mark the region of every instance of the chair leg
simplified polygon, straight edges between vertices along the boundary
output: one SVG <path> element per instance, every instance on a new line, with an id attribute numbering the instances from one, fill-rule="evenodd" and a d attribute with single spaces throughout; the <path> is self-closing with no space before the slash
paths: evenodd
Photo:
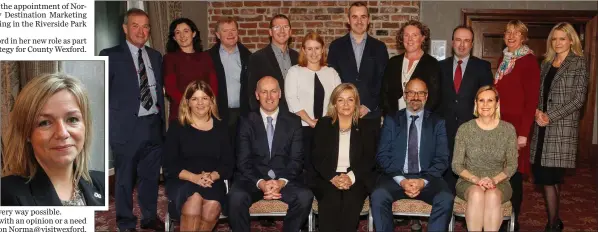
<path id="1" fill-rule="evenodd" d="M 515 231 L 515 213 L 516 212 L 512 211 L 511 216 L 509 223 L 509 231 Z"/>
<path id="2" fill-rule="evenodd" d="M 449 223 L 449 227 L 448 230 L 452 232 L 453 230 L 454 232 L 455 216 L 453 215 L 451 215 L 451 219 Z"/>
<path id="3" fill-rule="evenodd" d="M 165 228 L 166 232 L 170 232 L 171 230 L 170 226 L 172 222 L 171 221 L 170 217 L 169 212 L 166 212 L 164 223 L 165 223 Z"/>
<path id="4" fill-rule="evenodd" d="M 373 232 L 374 230 L 373 222 L 373 218 L 371 209 L 369 209 L 368 216 L 368 231 Z"/>
<path id="5" fill-rule="evenodd" d="M 309 214 L 308 217 L 308 230 L 311 231 L 309 232 L 314 231 L 314 216 L 313 209 L 312 209 Z"/>

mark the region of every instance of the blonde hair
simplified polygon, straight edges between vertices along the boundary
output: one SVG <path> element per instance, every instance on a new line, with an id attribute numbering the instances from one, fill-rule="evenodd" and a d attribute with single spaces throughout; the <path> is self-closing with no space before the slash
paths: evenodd
<path id="1" fill-rule="evenodd" d="M 579 56 L 583 56 L 582 48 L 580 40 L 577 33 L 570 23 L 565 22 L 561 22 L 554 26 L 550 32 L 548 38 L 546 42 L 547 43 L 547 47 L 545 55 L 545 62 L 551 62 L 555 58 L 556 54 L 552 46 L 552 39 L 556 30 L 558 30 L 566 33 L 568 38 L 572 41 L 571 50 L 575 55 Z"/>
<path id="2" fill-rule="evenodd" d="M 500 109 L 499 98 L 499 94 L 497 90 L 494 86 L 488 85 L 484 86 L 482 86 L 477 92 L 475 97 L 474 108 L 473 113 L 475 117 L 479 117 L 479 115 L 477 111 L 477 101 L 479 96 L 482 92 L 489 91 L 493 91 L 495 95 L 495 100 L 497 104 L 497 107 L 494 116 L 495 119 L 500 119 Z"/>
<path id="3" fill-rule="evenodd" d="M 505 32 L 512 28 L 513 29 L 516 31 L 520 32 L 522 37 L 522 43 L 525 44 L 528 40 L 528 28 L 522 21 L 518 20 L 510 20 L 505 27 Z"/>
<path id="4" fill-rule="evenodd" d="M 78 79 L 62 73 L 55 73 L 53 74 L 45 74 L 31 80 L 22 90 L 16 99 L 14 107 L 10 115 L 10 122 L 7 130 L 2 137 L 5 138 L 4 143 L 5 150 L 3 157 L 3 165 L 2 176 L 16 175 L 29 178 L 29 181 L 34 177 L 40 166 L 35 157 L 32 145 L 28 142 L 42 109 L 50 97 L 59 92 L 65 90 L 72 94 L 75 98 L 80 109 L 85 130 L 83 148 L 80 154 L 75 157 L 73 181 L 76 183 L 82 178 L 87 181 L 92 182 L 89 173 L 88 165 L 90 158 L 89 149 L 91 146 L 91 139 L 92 121 L 90 108 L 86 90 Z"/>
<path id="5" fill-rule="evenodd" d="M 332 123 L 335 123 L 338 117 L 338 113 L 335 108 L 336 104 L 336 100 L 342 92 L 347 91 L 351 91 L 354 97 L 355 101 L 355 109 L 352 118 L 353 124 L 357 125 L 360 115 L 359 111 L 360 103 L 360 98 L 357 87 L 350 83 L 344 83 L 337 86 L 333 91 L 330 97 L 330 100 L 327 109 L 327 116 L 332 117 Z"/>
<path id="6" fill-rule="evenodd" d="M 214 117 L 219 120 L 222 120 L 219 116 L 218 109 L 215 96 L 210 86 L 205 82 L 201 80 L 196 80 L 188 84 L 184 92 L 183 97 L 180 102 L 179 109 L 179 113 L 178 120 L 181 125 L 189 125 L 193 123 L 189 103 L 188 103 L 196 91 L 203 91 L 206 95 L 210 97 L 212 103 L 209 111 L 208 112 L 208 117 Z"/>
<path id="7" fill-rule="evenodd" d="M 304 51 L 306 42 L 310 40 L 316 41 L 316 42 L 320 43 L 322 51 L 322 55 L 320 59 L 320 65 L 322 66 L 326 66 L 327 64 L 327 54 L 323 38 L 316 32 L 312 31 L 305 35 L 305 36 L 302 41 L 302 49 L 300 49 L 300 52 L 298 60 L 298 65 L 302 67 L 307 67 L 308 62 L 307 59 L 306 55 Z"/>

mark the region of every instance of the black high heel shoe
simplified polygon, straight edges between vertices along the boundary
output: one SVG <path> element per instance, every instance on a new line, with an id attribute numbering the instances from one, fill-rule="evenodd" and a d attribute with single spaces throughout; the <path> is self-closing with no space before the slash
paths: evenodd
<path id="1" fill-rule="evenodd" d="M 561 219 L 557 219 L 556 224 L 555 222 L 552 226 L 552 230 L 555 231 L 559 232 L 563 231 L 564 227 L 564 225 Z"/>

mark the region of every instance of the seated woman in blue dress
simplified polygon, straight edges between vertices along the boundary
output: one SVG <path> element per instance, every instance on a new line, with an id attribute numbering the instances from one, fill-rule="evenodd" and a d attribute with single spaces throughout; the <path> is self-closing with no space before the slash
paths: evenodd
<path id="1" fill-rule="evenodd" d="M 181 216 L 180 231 L 211 231 L 217 222 L 221 211 L 223 202 L 226 198 L 226 189 L 224 180 L 230 178 L 233 168 L 233 150 L 231 146 L 226 123 L 221 122 L 218 115 L 216 100 L 212 90 L 208 84 L 203 81 L 193 81 L 187 86 L 179 106 L 178 122 L 170 125 L 163 150 L 164 165 L 167 171 L 168 195 L 175 205 L 176 210 Z"/>

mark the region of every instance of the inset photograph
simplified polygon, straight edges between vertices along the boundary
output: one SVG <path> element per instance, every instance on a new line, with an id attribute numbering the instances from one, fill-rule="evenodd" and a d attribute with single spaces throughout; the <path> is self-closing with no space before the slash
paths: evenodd
<path id="1" fill-rule="evenodd" d="M 92 57 L 85 60 L 35 61 L 1 61 L 0 85 L 1 165 L 1 206 L 89 206 L 101 210 L 107 210 L 107 191 L 105 186 L 107 182 L 106 127 L 106 91 L 107 59 L 103 57 Z"/>

